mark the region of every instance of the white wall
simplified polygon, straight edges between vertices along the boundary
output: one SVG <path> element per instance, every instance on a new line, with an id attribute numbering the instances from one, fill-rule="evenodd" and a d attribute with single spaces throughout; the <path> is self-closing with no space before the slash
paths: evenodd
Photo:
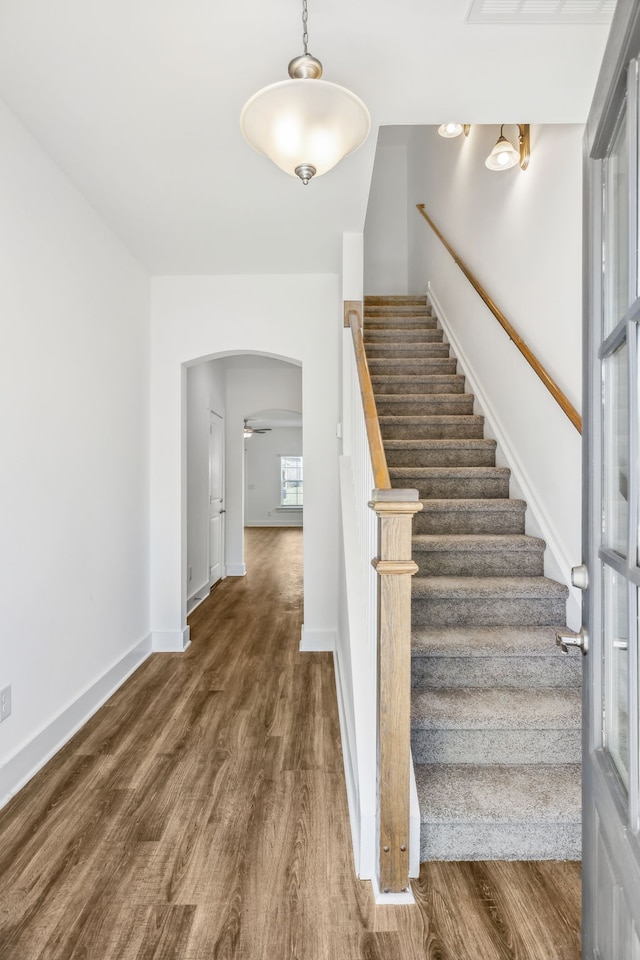
<path id="1" fill-rule="evenodd" d="M 581 407 L 581 145 L 581 125 L 531 127 L 531 158 L 528 171 L 516 168 L 498 173 L 487 170 L 483 163 L 498 135 L 498 127 L 472 126 L 469 138 L 442 139 L 433 128 L 415 128 L 410 132 L 408 153 L 409 285 L 411 292 L 425 292 L 429 280 L 460 357 L 476 382 L 478 392 L 507 453 L 516 478 L 529 503 L 528 522 L 541 530 L 551 548 L 549 573 L 567 580 L 570 566 L 581 560 L 580 510 L 581 498 L 580 436 L 491 315 L 423 219 L 415 211 L 415 204 L 423 201 L 430 216 L 544 364 L 577 409 Z M 569 610 L 570 618 L 579 617 L 579 603 L 574 593 Z M 505 134 L 515 136 L 515 126 L 505 127 Z"/>
<path id="2" fill-rule="evenodd" d="M 403 295 L 407 293 L 408 274 L 407 179 L 407 146 L 386 143 L 391 128 L 382 128 L 379 134 L 369 195 L 364 232 L 364 292 L 368 295 Z"/>
<path id="3" fill-rule="evenodd" d="M 186 636 L 186 583 L 184 579 L 186 547 L 186 470 L 185 364 L 199 357 L 226 356 L 246 352 L 291 360 L 302 365 L 305 476 L 304 611 L 304 646 L 333 648 L 337 622 L 338 493 L 336 424 L 338 419 L 338 349 L 342 309 L 337 275 L 198 277 L 159 277 L 152 280 L 152 335 L 151 358 L 152 397 L 151 614 L 155 645 L 182 650 Z M 242 444 L 242 434 L 233 427 L 237 408 L 243 409 L 243 398 L 234 394 L 235 377 L 228 376 L 226 458 L 233 457 L 231 442 Z M 242 485 L 231 490 L 227 487 L 227 510 L 236 509 L 242 518 Z M 254 405 L 245 414 L 262 406 L 287 407 L 282 402 Z M 228 530 L 227 549 L 232 549 Z"/>
<path id="4" fill-rule="evenodd" d="M 13 715 L 0 726 L 0 804 L 40 765 L 149 652 L 148 551 L 149 519 L 149 281 L 144 271 L 12 114 L 0 102 L 0 259 L 3 267 L 0 288 L 0 445 L 2 450 L 0 532 L 0 688 L 12 684 Z"/>
<path id="5" fill-rule="evenodd" d="M 226 375 L 224 361 L 213 361 L 195 364 L 187 370 L 187 579 L 188 599 L 192 609 L 196 595 L 202 597 L 209 592 L 209 421 L 211 410 L 224 418 L 225 412 Z"/>
<path id="6" fill-rule="evenodd" d="M 280 456 L 301 456 L 303 452 L 302 429 L 293 427 L 275 427 L 265 434 L 255 434 L 245 442 L 245 526 L 303 526 L 303 509 L 280 508 Z"/>

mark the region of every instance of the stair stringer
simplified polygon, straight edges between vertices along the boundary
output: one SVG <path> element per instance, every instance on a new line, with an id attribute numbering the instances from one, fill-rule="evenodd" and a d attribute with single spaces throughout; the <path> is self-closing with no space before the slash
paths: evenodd
<path id="1" fill-rule="evenodd" d="M 579 562 L 580 558 L 570 557 L 552 525 L 548 521 L 525 469 L 508 438 L 500 417 L 473 373 L 473 367 L 459 341 L 429 281 L 426 296 L 449 344 L 460 363 L 471 392 L 475 396 L 474 411 L 485 416 L 485 437 L 497 440 L 496 463 L 511 468 L 511 497 L 526 501 L 528 507 L 525 517 L 525 527 L 527 534 L 541 538 L 546 541 L 545 562 L 545 575 L 566 585 L 569 590 L 567 605 L 567 625 L 574 630 L 579 630 L 582 622 L 582 594 L 570 584 L 570 568 Z"/>

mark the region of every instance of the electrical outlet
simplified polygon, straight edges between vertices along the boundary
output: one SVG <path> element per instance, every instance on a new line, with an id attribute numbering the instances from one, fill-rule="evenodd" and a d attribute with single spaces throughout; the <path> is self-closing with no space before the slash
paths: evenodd
<path id="1" fill-rule="evenodd" d="M 10 685 L 0 690 L 0 722 L 6 720 L 11 714 L 11 687 Z"/>

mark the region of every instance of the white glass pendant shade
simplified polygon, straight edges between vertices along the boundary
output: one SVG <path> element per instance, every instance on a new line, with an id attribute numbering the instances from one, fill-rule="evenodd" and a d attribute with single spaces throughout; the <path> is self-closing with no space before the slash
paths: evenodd
<path id="1" fill-rule="evenodd" d="M 511 144 L 512 143 L 501 135 L 484 163 L 489 170 L 499 171 L 508 169 L 520 163 L 520 156 L 519 151 Z"/>
<path id="2" fill-rule="evenodd" d="M 269 158 L 286 173 L 303 178 L 300 169 L 312 168 L 311 176 L 319 176 L 328 171 L 362 144 L 369 134 L 371 123 L 369 112 L 359 97 L 341 86 L 319 79 L 289 79 L 265 87 L 250 98 L 243 108 L 240 119 L 241 129 L 248 143 L 255 149 Z"/>
<path id="3" fill-rule="evenodd" d="M 439 126 L 437 131 L 440 136 L 446 138 L 454 138 L 463 133 L 463 125 L 458 123 L 447 123 Z"/>

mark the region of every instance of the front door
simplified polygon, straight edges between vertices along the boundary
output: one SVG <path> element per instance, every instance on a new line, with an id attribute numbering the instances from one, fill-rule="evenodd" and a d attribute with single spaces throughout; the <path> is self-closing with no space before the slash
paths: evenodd
<path id="1" fill-rule="evenodd" d="M 224 510 L 223 508 L 224 484 L 223 456 L 224 442 L 224 422 L 220 416 L 211 411 L 209 429 L 209 585 L 210 589 L 223 575 Z"/>
<path id="2" fill-rule="evenodd" d="M 638 114 L 640 31 L 640 6 L 636 0 L 620 0 L 585 137 L 586 336 L 584 473 L 587 489 L 585 520 L 585 560 L 589 581 L 583 607 L 589 648 L 585 661 L 583 777 L 583 960 L 640 960 L 640 898 L 639 627 L 640 554 L 639 517 L 640 496 L 639 369 L 640 323 Z"/>

